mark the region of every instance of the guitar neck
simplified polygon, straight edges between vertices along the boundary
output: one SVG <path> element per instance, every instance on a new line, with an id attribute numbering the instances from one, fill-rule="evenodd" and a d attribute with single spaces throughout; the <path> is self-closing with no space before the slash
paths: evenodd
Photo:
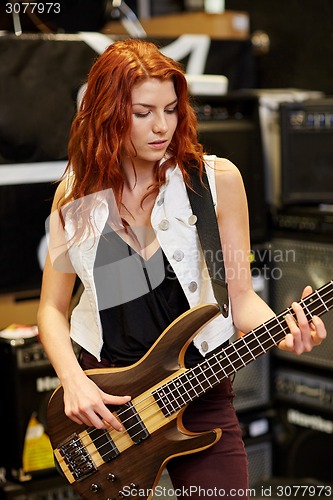
<path id="1" fill-rule="evenodd" d="M 287 314 L 291 314 L 295 317 L 294 310 L 290 307 L 258 327 L 220 351 L 206 358 L 193 368 L 189 369 L 161 387 L 153 393 L 155 399 L 165 416 L 171 415 L 221 382 L 224 378 L 228 377 L 277 345 L 286 335 L 289 330 L 285 318 Z M 309 323 L 314 315 L 319 316 L 330 310 L 333 306 L 333 280 L 300 301 Z"/>

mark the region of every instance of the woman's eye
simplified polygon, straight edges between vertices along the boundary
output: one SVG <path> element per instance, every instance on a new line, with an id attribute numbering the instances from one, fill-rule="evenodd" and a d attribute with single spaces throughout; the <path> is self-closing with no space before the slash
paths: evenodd
<path id="1" fill-rule="evenodd" d="M 165 109 L 166 113 L 171 114 L 175 113 L 177 111 L 177 107 L 173 107 L 175 108 L 166 109 L 166 111 Z"/>
<path id="2" fill-rule="evenodd" d="M 143 118 L 148 116 L 149 114 L 149 112 L 146 112 L 142 113 L 134 113 L 134 116 L 139 118 Z"/>

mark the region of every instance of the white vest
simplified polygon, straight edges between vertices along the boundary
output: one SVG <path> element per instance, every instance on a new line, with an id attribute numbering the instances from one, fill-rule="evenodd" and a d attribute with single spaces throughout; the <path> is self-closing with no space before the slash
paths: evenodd
<path id="1" fill-rule="evenodd" d="M 203 304 L 216 303 L 209 275 L 199 241 L 195 222 L 181 171 L 177 166 L 167 172 L 166 182 L 161 188 L 152 211 L 151 222 L 160 245 L 176 275 L 191 307 Z M 83 241 L 78 244 L 68 245 L 71 262 L 84 287 L 79 303 L 72 312 L 71 321 L 71 338 L 77 343 L 100 360 L 100 354 L 103 344 L 103 339 L 94 278 L 94 265 L 99 239 L 109 215 L 109 210 L 103 192 L 96 194 L 96 203 L 90 217 L 95 227 L 95 237 Z M 226 319 L 221 314 L 199 332 L 194 339 L 194 343 L 203 356 L 230 338 L 234 332 L 231 311 Z M 207 172 L 214 201 L 216 205 L 216 195 L 214 167 L 215 156 L 206 156 Z M 68 241 L 75 233 L 75 225 L 67 216 L 65 222 L 65 230 Z"/>

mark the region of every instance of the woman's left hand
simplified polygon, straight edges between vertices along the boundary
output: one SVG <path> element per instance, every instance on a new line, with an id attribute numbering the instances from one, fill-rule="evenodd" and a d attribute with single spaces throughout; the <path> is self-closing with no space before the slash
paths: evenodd
<path id="1" fill-rule="evenodd" d="M 290 331 L 282 341 L 278 345 L 279 349 L 300 354 L 304 352 L 309 352 L 316 346 L 320 345 L 323 340 L 325 339 L 327 334 L 325 326 L 322 320 L 317 316 L 313 316 L 311 322 L 309 323 L 303 310 L 300 304 L 295 301 L 292 306 L 296 316 L 296 321 L 290 313 L 285 318 Z M 303 299 L 312 293 L 312 289 L 310 286 L 306 286 L 303 291 L 302 298 Z"/>

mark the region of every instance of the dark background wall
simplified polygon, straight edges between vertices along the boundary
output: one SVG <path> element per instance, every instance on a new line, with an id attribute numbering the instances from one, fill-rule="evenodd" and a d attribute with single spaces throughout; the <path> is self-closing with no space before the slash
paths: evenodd
<path id="1" fill-rule="evenodd" d="M 258 87 L 263 88 L 293 87 L 323 91 L 328 94 L 333 94 L 333 0 L 225 0 L 226 9 L 247 11 L 250 16 L 250 25 L 251 33 L 257 30 L 263 30 L 270 36 L 270 53 L 257 58 L 258 70 Z"/>

